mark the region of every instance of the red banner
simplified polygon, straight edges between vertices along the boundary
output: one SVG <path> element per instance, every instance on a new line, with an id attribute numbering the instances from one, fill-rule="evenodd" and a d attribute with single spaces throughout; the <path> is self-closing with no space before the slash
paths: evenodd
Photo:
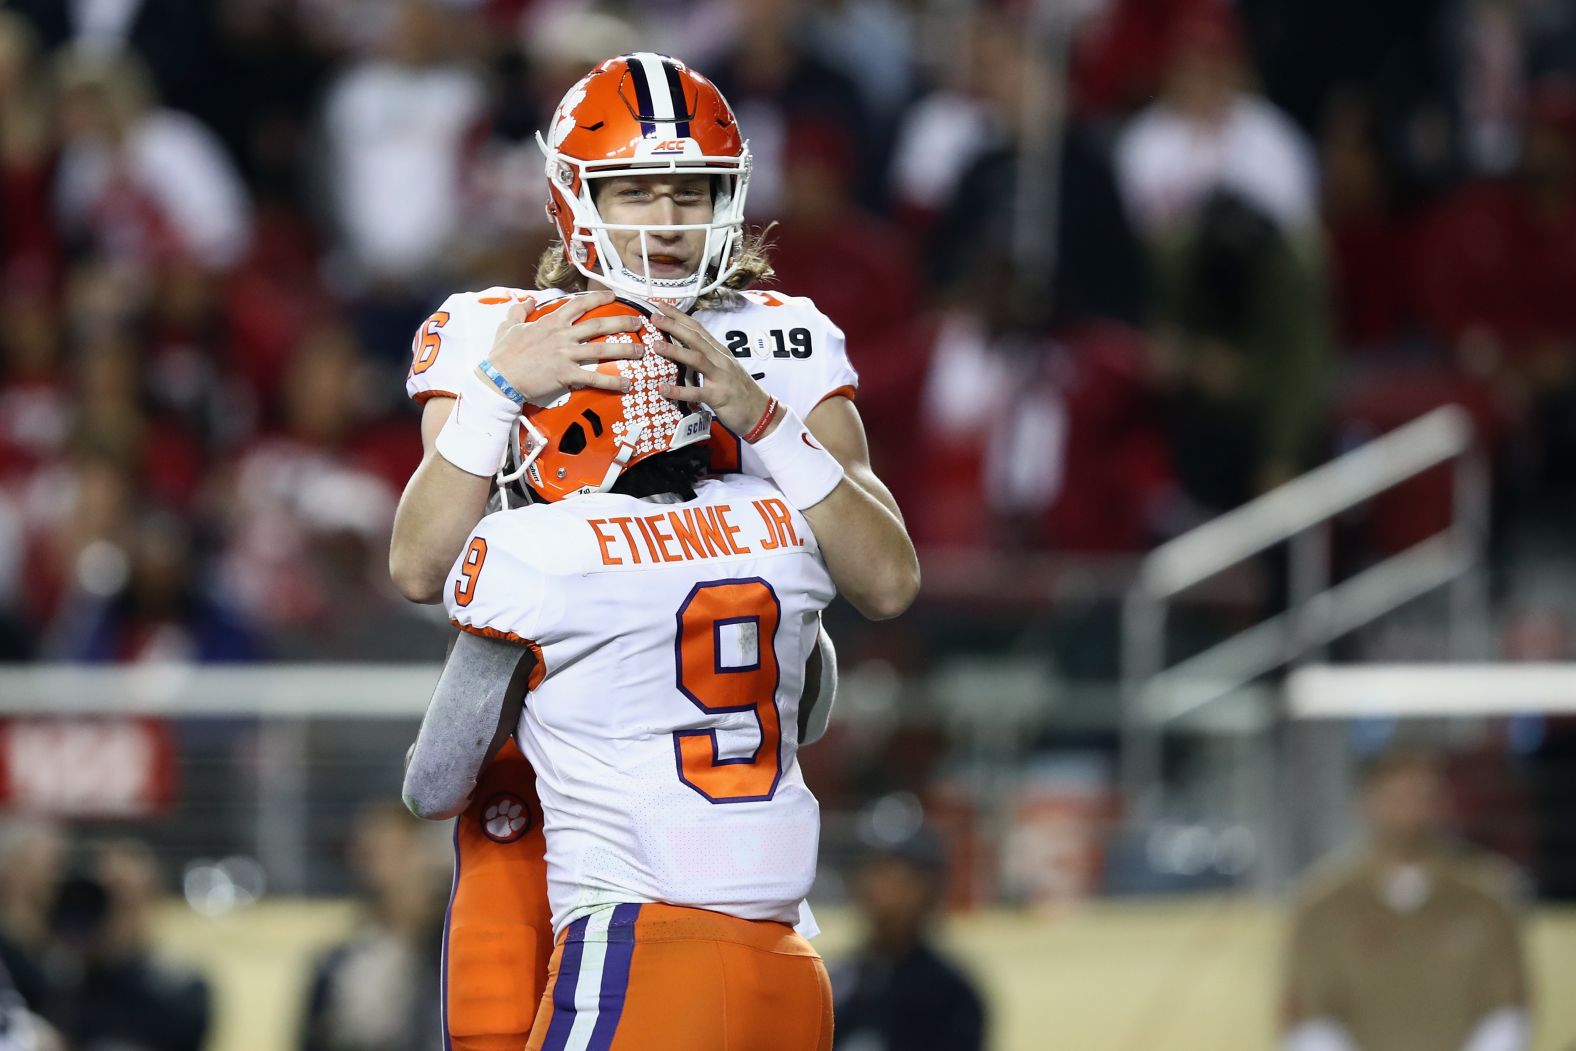
<path id="1" fill-rule="evenodd" d="M 0 802 L 6 809 L 66 818 L 141 818 L 165 809 L 175 797 L 176 779 L 175 745 L 170 725 L 153 717 L 19 718 L 0 721 Z"/>

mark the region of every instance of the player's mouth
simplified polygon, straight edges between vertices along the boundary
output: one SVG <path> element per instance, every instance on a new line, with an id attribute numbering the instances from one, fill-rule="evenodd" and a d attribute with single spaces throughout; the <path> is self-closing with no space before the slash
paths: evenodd
<path id="1" fill-rule="evenodd" d="M 656 253 L 647 255 L 651 276 L 662 278 L 674 278 L 688 276 L 690 271 L 686 260 L 678 256 L 662 253 Z"/>

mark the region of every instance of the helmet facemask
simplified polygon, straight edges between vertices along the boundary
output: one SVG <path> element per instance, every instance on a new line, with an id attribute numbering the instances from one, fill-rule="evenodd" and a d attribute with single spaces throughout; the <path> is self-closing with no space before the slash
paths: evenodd
<path id="1" fill-rule="evenodd" d="M 746 143 L 738 156 L 703 156 L 694 140 L 676 140 L 640 146 L 649 157 L 587 163 L 554 150 L 538 133 L 538 143 L 546 158 L 546 172 L 550 186 L 549 216 L 559 220 L 553 209 L 567 209 L 569 221 L 558 221 L 569 262 L 585 277 L 626 295 L 672 303 L 680 310 L 689 310 L 698 298 L 724 285 L 736 271 L 743 256 L 744 210 L 751 161 Z M 604 220 L 594 198 L 598 180 L 626 176 L 694 174 L 708 176 L 713 187 L 713 209 L 711 222 L 670 225 L 611 223 Z M 650 233 L 699 231 L 706 232 L 695 272 L 682 278 L 655 278 L 650 271 Z M 625 260 L 615 247 L 609 232 L 630 231 L 638 233 L 639 258 Z"/>

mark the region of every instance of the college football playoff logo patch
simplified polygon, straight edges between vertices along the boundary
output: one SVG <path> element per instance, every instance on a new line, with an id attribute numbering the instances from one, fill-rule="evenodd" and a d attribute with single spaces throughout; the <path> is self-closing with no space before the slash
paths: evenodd
<path id="1" fill-rule="evenodd" d="M 523 800 L 511 793 L 500 793 L 489 801 L 481 816 L 483 832 L 490 840 L 503 844 L 515 842 L 525 835 L 530 825 L 529 812 Z"/>

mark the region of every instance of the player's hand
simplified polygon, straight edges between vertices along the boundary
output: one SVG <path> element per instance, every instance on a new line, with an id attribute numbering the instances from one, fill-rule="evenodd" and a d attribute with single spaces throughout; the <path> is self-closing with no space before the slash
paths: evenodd
<path id="1" fill-rule="evenodd" d="M 704 385 L 665 385 L 660 393 L 667 398 L 689 404 L 702 403 L 709 407 L 724 426 L 738 434 L 745 434 L 759 421 L 771 399 L 738 360 L 699 323 L 685 314 L 656 303 L 652 323 L 670 337 L 653 348 L 659 353 L 697 373 Z"/>
<path id="2" fill-rule="evenodd" d="M 627 379 L 587 370 L 580 366 L 612 360 L 641 358 L 645 352 L 644 343 L 585 342 L 600 336 L 639 330 L 642 319 L 634 315 L 580 319 L 590 310 L 614 302 L 615 294 L 602 290 L 582 297 L 536 321 L 525 321 L 536 304 L 529 296 L 512 306 L 497 331 L 487 359 L 530 404 L 547 405 L 569 390 L 591 387 L 622 393 L 631 388 Z"/>

